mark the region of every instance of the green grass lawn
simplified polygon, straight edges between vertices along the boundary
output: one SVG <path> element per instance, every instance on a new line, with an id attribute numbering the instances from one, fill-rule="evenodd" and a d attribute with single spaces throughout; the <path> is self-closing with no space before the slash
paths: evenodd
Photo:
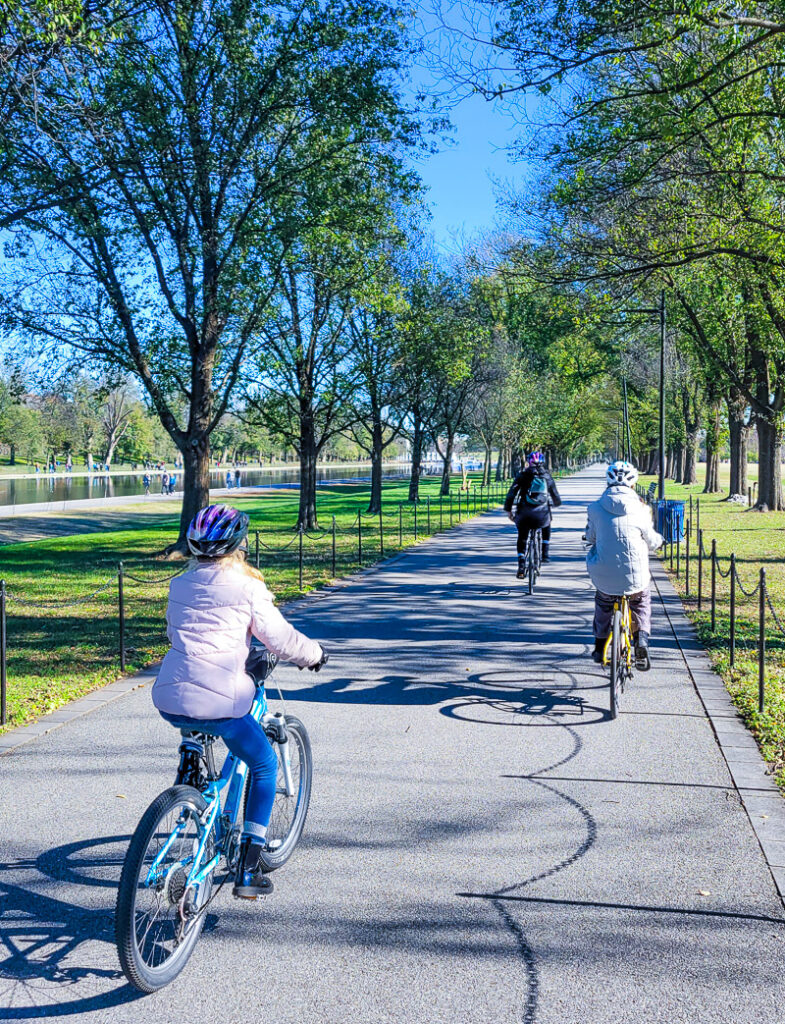
<path id="1" fill-rule="evenodd" d="M 125 575 L 127 671 L 137 670 L 160 658 L 166 652 L 165 613 L 168 582 L 164 579 L 183 565 L 161 559 L 162 549 L 177 537 L 178 517 L 151 524 L 142 522 L 137 528 L 64 537 L 0 547 L 0 574 L 7 586 L 8 679 L 7 692 L 8 727 L 22 724 L 120 676 L 118 618 L 117 567 L 122 559 Z M 318 488 L 319 531 L 303 538 L 303 593 L 332 580 L 332 516 L 336 523 L 336 578 L 359 568 L 357 514 L 368 506 L 368 485 L 338 485 Z M 233 497 L 233 503 L 251 515 L 251 559 L 255 558 L 255 536 L 259 530 L 259 562 L 267 584 L 281 602 L 300 594 L 298 540 L 292 528 L 296 520 L 297 491 L 266 497 Z M 408 481 L 384 484 L 384 557 L 415 543 L 415 509 L 407 503 Z M 445 498 L 440 510 L 437 478 L 422 481 L 416 526 L 418 540 L 450 525 L 450 503 Z M 377 516 L 362 519 L 362 565 L 368 565 L 381 558 L 379 520 Z M 474 513 L 474 497 L 461 496 L 459 517 L 458 477 L 452 487 L 452 522 Z M 471 475 L 476 484 L 477 512 L 481 511 L 478 474 Z M 498 485 L 502 495 L 507 485 Z"/>
<path id="2" fill-rule="evenodd" d="M 719 569 L 728 573 L 731 552 L 735 553 L 738 574 L 746 591 L 752 590 L 758 581 L 760 567 L 766 568 L 768 594 L 781 621 L 785 626 L 785 513 L 759 513 L 722 500 L 727 494 L 727 476 L 725 494 L 702 495 L 702 484 L 689 487 L 668 483 L 665 497 L 693 502 L 690 580 L 690 594 L 686 594 L 685 567 L 682 560 L 680 576 L 671 575 L 687 611 L 743 718 L 759 742 L 764 757 L 772 766 L 778 783 L 785 790 L 785 637 L 767 612 L 767 656 L 765 711 L 758 711 L 758 669 L 757 664 L 758 598 L 745 598 L 737 586 L 736 664 L 731 669 L 729 654 L 730 622 L 730 582 L 716 572 L 716 627 L 712 632 L 710 617 L 711 571 L 709 557 L 703 561 L 702 610 L 697 607 L 697 563 L 694 558 L 697 547 L 698 501 L 700 506 L 700 525 L 706 550 L 710 552 L 712 539 L 716 540 Z M 651 478 L 642 478 L 641 483 L 648 484 Z"/>

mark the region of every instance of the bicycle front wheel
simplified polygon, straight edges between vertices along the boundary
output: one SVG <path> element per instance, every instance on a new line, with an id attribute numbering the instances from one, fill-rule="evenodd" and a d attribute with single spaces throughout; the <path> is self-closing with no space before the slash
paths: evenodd
<path id="1" fill-rule="evenodd" d="M 150 993 L 170 983 L 184 967 L 198 939 L 204 923 L 204 913 L 200 912 L 211 894 L 212 877 L 204 881 L 195 906 L 196 894 L 185 885 L 203 830 L 201 817 L 207 806 L 203 795 L 191 786 L 177 785 L 161 793 L 145 812 L 131 840 L 121 873 L 116 906 L 115 933 L 121 966 L 130 983 L 140 991 Z M 204 863 L 214 856 L 214 848 L 211 838 L 206 844 Z"/>
<path id="2" fill-rule="evenodd" d="M 610 715 L 613 720 L 617 717 L 623 674 L 625 670 L 623 661 L 622 642 L 622 623 L 621 612 L 617 609 L 613 614 L 611 646 L 610 683 Z"/>
<path id="3" fill-rule="evenodd" d="M 267 834 L 267 847 L 260 858 L 264 871 L 271 872 L 286 863 L 291 856 L 301 836 L 309 808 L 312 778 L 312 756 L 310 740 L 304 724 L 295 716 L 287 715 L 285 720 L 287 729 L 292 790 L 292 796 L 287 795 L 280 744 L 273 743 L 278 759 L 278 770 L 275 799 Z M 248 783 L 245 796 L 247 801 Z"/>

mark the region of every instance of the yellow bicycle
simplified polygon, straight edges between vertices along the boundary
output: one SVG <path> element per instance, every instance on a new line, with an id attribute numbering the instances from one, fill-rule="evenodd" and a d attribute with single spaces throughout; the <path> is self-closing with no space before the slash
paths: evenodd
<path id="1" fill-rule="evenodd" d="M 603 666 L 610 666 L 610 715 L 613 720 L 618 714 L 620 696 L 624 691 L 627 680 L 631 679 L 634 657 L 633 630 L 631 613 L 628 598 L 624 596 L 614 598 L 612 629 L 606 642 L 603 653 Z"/>

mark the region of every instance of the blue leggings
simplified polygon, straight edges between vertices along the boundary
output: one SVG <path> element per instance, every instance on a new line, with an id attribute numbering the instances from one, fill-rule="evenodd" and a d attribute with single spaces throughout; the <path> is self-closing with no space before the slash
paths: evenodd
<path id="1" fill-rule="evenodd" d="M 177 728 L 202 732 L 221 737 L 230 751 L 248 766 L 250 779 L 243 833 L 260 840 L 265 838 L 275 798 L 278 763 L 277 757 L 261 725 L 249 713 L 241 718 L 228 718 L 212 720 L 204 720 L 172 715 L 160 712 L 163 718 Z"/>

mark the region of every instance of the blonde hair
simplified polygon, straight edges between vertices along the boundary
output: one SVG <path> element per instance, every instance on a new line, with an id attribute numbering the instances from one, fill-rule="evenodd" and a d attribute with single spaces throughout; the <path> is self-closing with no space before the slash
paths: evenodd
<path id="1" fill-rule="evenodd" d="M 210 564 L 223 569 L 236 569 L 255 579 L 263 581 L 263 575 L 257 568 L 247 561 L 245 552 L 239 548 L 228 554 L 216 557 L 195 557 L 191 559 L 190 567 L 194 568 L 199 565 Z"/>

